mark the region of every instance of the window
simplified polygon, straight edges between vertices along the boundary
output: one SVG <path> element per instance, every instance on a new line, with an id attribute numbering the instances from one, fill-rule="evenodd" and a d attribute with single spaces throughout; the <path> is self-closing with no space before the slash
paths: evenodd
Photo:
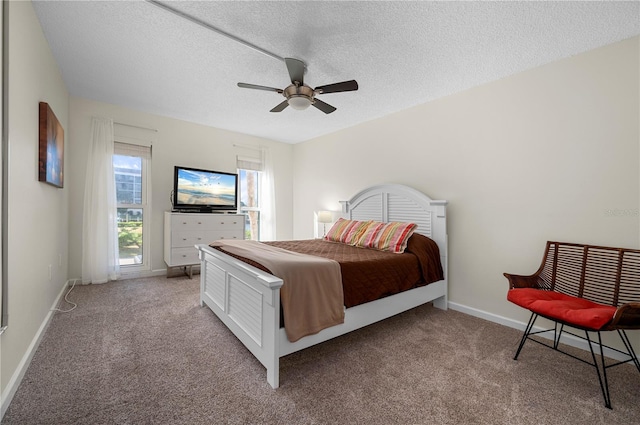
<path id="1" fill-rule="evenodd" d="M 275 197 L 273 175 L 269 150 L 265 146 L 255 150 L 259 152 L 259 158 L 237 156 L 237 166 L 239 177 L 240 205 L 239 212 L 246 214 L 245 239 L 265 241 L 274 240 L 276 232 L 275 223 L 275 210 L 274 205 Z"/>
<path id="2" fill-rule="evenodd" d="M 243 169 L 239 169 L 240 201 L 240 212 L 246 214 L 245 233 L 245 239 L 256 240 L 260 240 L 260 197 L 259 182 L 260 180 L 259 171 Z"/>
<path id="3" fill-rule="evenodd" d="M 117 205 L 118 240 L 119 264 L 123 273 L 149 269 L 149 250 L 148 237 L 147 224 L 151 218 L 149 196 L 150 191 L 148 178 L 150 165 L 151 147 L 115 142 L 113 160 L 114 176 Z"/>

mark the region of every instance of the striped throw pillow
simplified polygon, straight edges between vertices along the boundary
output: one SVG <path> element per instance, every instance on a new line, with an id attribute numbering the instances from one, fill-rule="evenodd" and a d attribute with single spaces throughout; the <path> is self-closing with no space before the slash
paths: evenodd
<path id="1" fill-rule="evenodd" d="M 370 221 L 364 221 L 350 220 L 339 218 L 327 233 L 324 240 L 344 243 L 352 245 L 359 236 L 366 228 L 369 222 Z"/>
<path id="2" fill-rule="evenodd" d="M 375 235 L 370 240 L 366 247 L 397 253 L 403 253 L 406 247 L 408 240 L 418 226 L 414 223 L 396 222 L 390 222 L 382 225 L 377 231 Z"/>
<path id="3" fill-rule="evenodd" d="M 367 248 L 373 248 L 373 242 L 379 231 L 385 224 L 381 222 L 375 221 L 371 221 L 368 225 L 360 235 L 353 245 L 358 247 Z"/>

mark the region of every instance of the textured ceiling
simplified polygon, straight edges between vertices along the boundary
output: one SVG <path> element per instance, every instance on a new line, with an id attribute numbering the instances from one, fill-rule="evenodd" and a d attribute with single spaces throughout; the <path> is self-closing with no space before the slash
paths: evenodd
<path id="1" fill-rule="evenodd" d="M 355 78 L 361 87 L 355 92 L 325 94 L 317 97 L 338 109 L 328 116 L 313 107 L 301 112 L 288 108 L 277 114 L 268 111 L 285 99 L 278 93 L 237 88 L 237 81 L 284 89 L 290 82 L 284 63 L 145 1 L 34 1 L 35 10 L 71 95 L 289 143 L 304 141 L 550 62 L 640 34 L 640 2 L 451 2 L 237 1 L 161 2 L 277 56 L 299 58 L 308 64 L 304 82 L 313 87 Z"/>

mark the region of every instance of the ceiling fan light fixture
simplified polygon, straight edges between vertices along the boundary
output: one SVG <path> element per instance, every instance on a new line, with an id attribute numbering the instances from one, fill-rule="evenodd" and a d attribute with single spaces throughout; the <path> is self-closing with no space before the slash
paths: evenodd
<path id="1" fill-rule="evenodd" d="M 312 102 L 310 98 L 304 95 L 293 95 L 288 98 L 288 103 L 293 109 L 300 110 L 304 110 L 308 108 L 311 104 Z"/>

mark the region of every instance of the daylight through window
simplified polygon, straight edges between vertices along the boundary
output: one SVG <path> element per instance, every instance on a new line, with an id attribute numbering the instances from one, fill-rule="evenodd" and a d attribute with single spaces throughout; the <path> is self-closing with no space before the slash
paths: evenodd
<path id="1" fill-rule="evenodd" d="M 113 163 L 117 205 L 119 265 L 130 269 L 148 269 L 147 252 L 147 239 L 146 222 L 150 216 L 148 208 L 148 181 L 147 177 L 150 159 L 150 147 L 136 146 L 116 142 L 114 150 Z"/>

